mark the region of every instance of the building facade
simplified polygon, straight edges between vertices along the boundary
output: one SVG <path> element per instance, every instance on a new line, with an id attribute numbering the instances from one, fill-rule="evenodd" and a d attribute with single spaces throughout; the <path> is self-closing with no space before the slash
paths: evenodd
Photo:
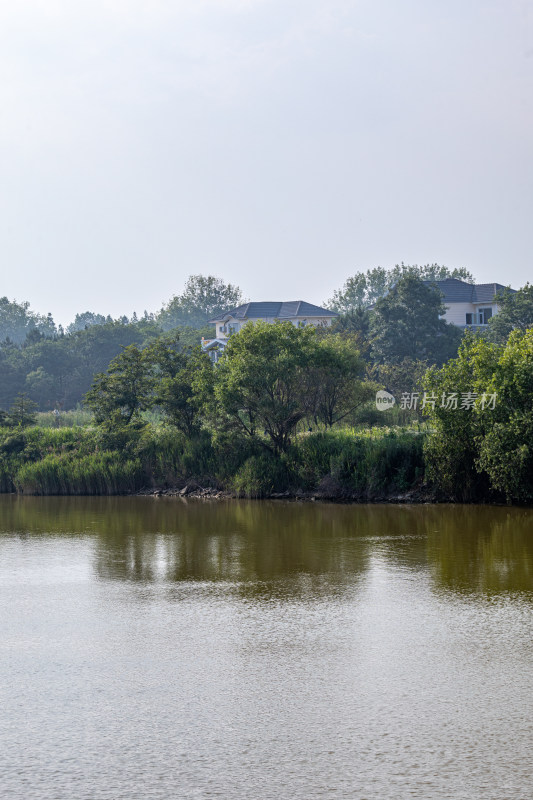
<path id="1" fill-rule="evenodd" d="M 499 309 L 494 297 L 500 292 L 507 288 L 500 283 L 470 284 L 458 279 L 449 278 L 441 281 L 424 281 L 428 285 L 436 285 L 443 294 L 443 302 L 446 307 L 446 311 L 443 318 L 448 322 L 463 328 L 483 328 L 487 326 L 491 317 L 496 315 Z"/>
<path id="2" fill-rule="evenodd" d="M 289 322 L 297 327 L 309 325 L 329 327 L 338 315 L 334 312 L 303 301 L 282 301 L 278 302 L 250 302 L 228 311 L 209 321 L 209 323 L 215 325 L 215 338 L 209 340 L 203 339 L 202 344 L 204 351 L 209 352 L 212 360 L 216 362 L 223 351 L 230 336 L 238 332 L 246 324 L 260 320 L 270 324 L 278 322 Z"/>

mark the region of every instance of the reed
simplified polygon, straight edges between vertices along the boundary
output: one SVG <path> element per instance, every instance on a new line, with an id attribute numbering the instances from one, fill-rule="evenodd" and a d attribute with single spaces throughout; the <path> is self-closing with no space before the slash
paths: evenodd
<path id="1" fill-rule="evenodd" d="M 42 495 L 109 495 L 133 492 L 145 487 L 175 487 L 193 478 L 201 483 L 230 489 L 240 496 L 261 497 L 288 490 L 324 493 L 325 486 L 330 496 L 374 499 L 411 489 L 424 474 L 423 443 L 426 434 L 420 431 L 389 427 L 362 430 L 349 429 L 299 434 L 287 454 L 273 455 L 260 443 L 231 434 L 214 439 L 205 431 L 190 439 L 169 426 L 148 424 L 136 431 L 125 431 L 120 448 L 91 428 L 31 428 L 24 431 L 0 429 L 0 491 Z"/>
<path id="2" fill-rule="evenodd" d="M 124 460 L 119 453 L 104 452 L 91 454 L 80 458 L 75 456 L 50 454 L 35 463 L 27 463 L 20 467 L 15 476 L 13 482 L 16 490 L 21 493 L 33 495 L 111 495 L 131 493 L 141 488 L 144 482 L 144 474 L 139 460 Z"/>
<path id="3" fill-rule="evenodd" d="M 424 474 L 423 445 L 424 435 L 416 431 L 378 428 L 361 431 L 348 430 L 320 433 L 299 437 L 292 453 L 293 470 L 301 486 L 309 491 L 318 488 L 323 480 L 329 477 L 339 490 L 363 498 L 371 498 L 405 490 L 413 486 Z"/>

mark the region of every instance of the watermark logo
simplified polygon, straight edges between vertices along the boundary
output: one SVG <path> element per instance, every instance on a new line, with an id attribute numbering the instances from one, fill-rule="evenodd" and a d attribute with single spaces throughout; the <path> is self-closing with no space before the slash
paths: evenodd
<path id="1" fill-rule="evenodd" d="M 399 409 L 408 410 L 434 411 L 438 409 L 449 411 L 461 410 L 466 411 L 472 411 L 476 408 L 483 410 L 495 410 L 497 399 L 497 393 L 484 392 L 480 394 L 476 392 L 470 391 L 466 392 L 444 392 L 439 395 L 426 392 L 402 392 L 399 403 Z M 378 410 L 383 411 L 389 410 L 395 405 L 396 401 L 393 395 L 386 391 L 381 390 L 376 393 L 376 406 Z"/>
<path id="2" fill-rule="evenodd" d="M 375 403 L 376 401 L 376 406 L 379 411 L 384 411 L 389 409 L 393 407 L 396 401 L 393 395 L 388 392 L 383 390 L 379 390 L 376 394 Z"/>

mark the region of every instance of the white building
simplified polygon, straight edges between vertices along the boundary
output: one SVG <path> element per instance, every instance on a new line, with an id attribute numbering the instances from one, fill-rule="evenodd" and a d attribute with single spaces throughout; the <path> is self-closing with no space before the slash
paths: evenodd
<path id="1" fill-rule="evenodd" d="M 425 281 L 426 285 L 436 285 L 443 294 L 443 303 L 447 307 L 443 319 L 460 327 L 484 328 L 488 323 L 490 318 L 498 313 L 499 308 L 495 300 L 496 294 L 507 288 L 499 283 L 477 284 L 470 284 L 458 279 L 449 278 L 441 281 Z"/>
<path id="2" fill-rule="evenodd" d="M 276 322 L 290 322 L 297 327 L 309 325 L 320 326 L 330 326 L 332 322 L 338 315 L 334 312 L 303 301 L 289 301 L 287 302 L 250 302 L 228 311 L 209 321 L 209 323 L 215 325 L 215 338 L 208 340 L 202 339 L 202 346 L 205 352 L 209 352 L 213 361 L 217 361 L 219 353 L 223 352 L 225 346 L 230 336 L 238 331 L 249 322 L 255 322 L 259 320 L 272 324 Z"/>

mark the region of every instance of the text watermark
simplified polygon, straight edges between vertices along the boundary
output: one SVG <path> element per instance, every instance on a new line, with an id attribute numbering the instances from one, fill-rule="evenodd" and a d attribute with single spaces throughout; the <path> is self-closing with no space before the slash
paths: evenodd
<path id="1" fill-rule="evenodd" d="M 470 391 L 468 392 L 444 392 L 439 395 L 426 392 L 403 392 L 400 397 L 399 408 L 405 410 L 436 410 L 437 408 L 449 411 L 460 410 L 472 410 L 477 406 L 484 410 L 494 410 L 497 402 L 497 393 L 484 392 L 480 393 Z M 390 409 L 396 404 L 396 398 L 387 391 L 381 390 L 376 393 L 376 408 L 382 412 Z"/>

